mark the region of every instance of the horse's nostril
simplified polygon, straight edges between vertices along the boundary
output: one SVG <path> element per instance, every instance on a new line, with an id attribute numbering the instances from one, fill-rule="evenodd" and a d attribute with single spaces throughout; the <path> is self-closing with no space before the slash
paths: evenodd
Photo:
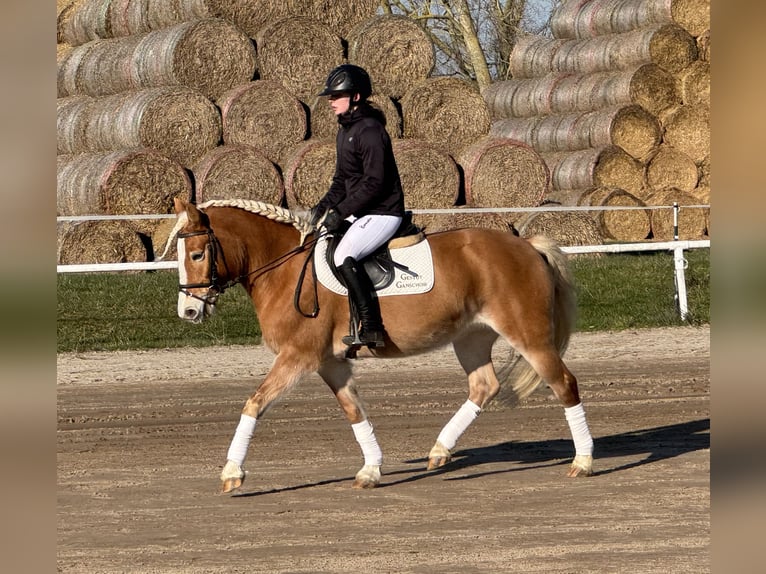
<path id="1" fill-rule="evenodd" d="M 187 308 L 184 314 L 186 319 L 192 320 L 196 319 L 198 315 L 198 311 L 196 309 L 192 308 Z"/>

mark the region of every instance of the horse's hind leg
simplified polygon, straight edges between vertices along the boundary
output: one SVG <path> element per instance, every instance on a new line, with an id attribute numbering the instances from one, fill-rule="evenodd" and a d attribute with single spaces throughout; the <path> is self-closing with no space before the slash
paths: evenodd
<path id="1" fill-rule="evenodd" d="M 380 483 L 382 459 L 382 452 L 375 436 L 373 428 L 367 417 L 364 407 L 355 387 L 350 363 L 346 360 L 332 358 L 323 364 L 317 372 L 332 390 L 351 425 L 356 439 L 360 446 L 364 459 L 364 465 L 356 474 L 353 488 L 374 488 Z"/>
<path id="2" fill-rule="evenodd" d="M 451 459 L 451 452 L 460 437 L 478 416 L 483 408 L 498 393 L 500 386 L 491 359 L 492 346 L 497 337 L 495 331 L 486 330 L 472 333 L 455 340 L 452 345 L 459 361 L 468 376 L 469 388 L 469 398 L 442 429 L 428 456 L 428 469 L 430 470 L 446 465 Z"/>

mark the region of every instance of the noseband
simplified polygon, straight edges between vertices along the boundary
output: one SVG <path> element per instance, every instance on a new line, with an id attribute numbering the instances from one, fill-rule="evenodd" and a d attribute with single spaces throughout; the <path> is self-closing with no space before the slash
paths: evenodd
<path id="1" fill-rule="evenodd" d="M 179 232 L 177 236 L 180 239 L 185 239 L 189 237 L 204 235 L 208 235 L 208 241 L 205 249 L 206 249 L 210 262 L 210 271 L 209 278 L 204 282 L 183 284 L 179 283 L 179 291 L 187 296 L 201 301 L 210 305 L 215 305 L 219 296 L 229 285 L 222 286 L 218 284 L 218 269 L 217 265 L 218 243 L 212 229 L 197 231 L 182 233 Z M 201 297 L 190 292 L 187 290 L 195 288 L 207 288 L 208 292 Z"/>

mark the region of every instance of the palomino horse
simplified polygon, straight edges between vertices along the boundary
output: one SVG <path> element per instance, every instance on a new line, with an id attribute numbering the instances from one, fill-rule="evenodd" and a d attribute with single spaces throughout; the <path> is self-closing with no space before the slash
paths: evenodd
<path id="1" fill-rule="evenodd" d="M 495 341 L 502 335 L 520 357 L 511 373 L 518 374 L 513 390 L 518 399 L 527 396 L 544 380 L 563 405 L 575 447 L 575 455 L 568 472 L 569 477 L 592 475 L 592 442 L 575 377 L 561 361 L 573 328 L 575 297 L 565 255 L 550 239 L 538 236 L 527 240 L 499 230 L 469 228 L 428 235 L 434 267 L 434 285 L 428 293 L 381 297 L 380 305 L 386 331 L 385 348 L 359 350 L 359 357 L 399 357 L 424 353 L 451 343 L 468 380 L 468 399 L 444 427 L 428 456 L 428 470 L 447 464 L 458 439 L 480 412 L 498 393 L 501 386 L 490 355 Z M 241 200 L 213 200 L 197 206 L 176 199 L 177 222 L 166 247 L 177 237 L 180 289 L 177 314 L 184 319 L 198 323 L 213 312 L 220 292 L 239 282 L 251 296 L 261 326 L 263 342 L 277 355 L 268 374 L 244 405 L 221 476 L 223 493 L 240 487 L 246 475 L 243 466 L 256 423 L 272 403 L 308 373 L 317 372 L 333 392 L 353 429 L 365 461 L 356 476 L 353 487 L 370 488 L 380 484 L 382 453 L 355 386 L 351 364 L 341 339 L 349 329 L 349 306 L 346 297 L 323 287 L 306 269 L 309 246 L 318 235 L 304 216 L 270 204 Z M 313 306 L 318 312 L 306 313 Z"/>

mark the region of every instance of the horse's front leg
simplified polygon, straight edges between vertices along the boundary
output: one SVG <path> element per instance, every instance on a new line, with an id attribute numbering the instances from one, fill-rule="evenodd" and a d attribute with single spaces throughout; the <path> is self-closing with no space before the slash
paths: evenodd
<path id="1" fill-rule="evenodd" d="M 382 452 L 375 436 L 373 428 L 367 417 L 362 401 L 359 397 L 355 387 L 350 363 L 346 360 L 332 358 L 322 365 L 318 371 L 321 377 L 332 390 L 351 425 L 356 439 L 360 446 L 364 459 L 364 465 L 356 474 L 353 488 L 373 488 L 379 485 L 381 476 Z"/>
<path id="2" fill-rule="evenodd" d="M 300 367 L 300 362 L 294 357 L 290 357 L 288 353 L 281 352 L 277 357 L 270 371 L 254 394 L 250 396 L 246 402 L 241 414 L 240 420 L 233 437 L 227 454 L 227 461 L 220 476 L 222 483 L 222 492 L 227 493 L 240 487 L 244 481 L 246 475 L 243 466 L 251 440 L 255 430 L 257 420 L 267 411 L 271 404 L 293 385 L 298 382 L 309 369 Z"/>

